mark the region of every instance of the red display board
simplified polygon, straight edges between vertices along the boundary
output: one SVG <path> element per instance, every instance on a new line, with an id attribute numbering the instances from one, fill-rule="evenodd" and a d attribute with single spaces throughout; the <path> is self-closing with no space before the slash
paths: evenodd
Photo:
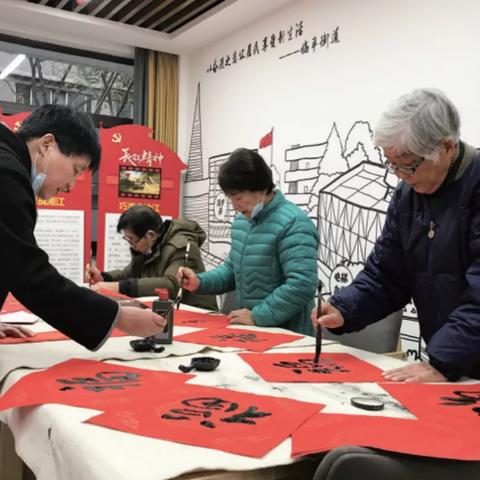
<path id="1" fill-rule="evenodd" d="M 173 151 L 165 145 L 151 139 L 151 129 L 140 125 L 124 125 L 100 130 L 100 138 L 102 146 L 102 158 L 99 175 L 98 234 L 97 265 L 101 270 L 108 266 L 105 256 L 115 255 L 115 242 L 112 237 L 115 217 L 108 214 L 119 214 L 136 204 L 144 204 L 150 206 L 163 216 L 177 218 L 179 213 L 181 171 L 188 168 Z"/>
<path id="2" fill-rule="evenodd" d="M 17 114 L 11 115 L 4 115 L 0 107 L 0 122 L 4 123 L 10 130 L 16 132 L 22 123 L 32 112 L 22 112 Z"/>
<path id="3" fill-rule="evenodd" d="M 383 382 L 382 370 L 352 355 L 343 353 L 323 353 L 317 365 L 313 360 L 314 354 L 313 347 L 311 352 L 255 354 L 244 353 L 238 355 L 247 363 L 265 380 L 271 382 L 349 382 Z"/>
<path id="4" fill-rule="evenodd" d="M 273 347 L 298 340 L 304 337 L 296 335 L 244 329 L 226 328 L 220 328 L 216 329 L 207 329 L 190 333 L 174 336 L 175 341 L 194 343 L 213 346 L 237 348 L 259 352 L 263 352 Z"/>

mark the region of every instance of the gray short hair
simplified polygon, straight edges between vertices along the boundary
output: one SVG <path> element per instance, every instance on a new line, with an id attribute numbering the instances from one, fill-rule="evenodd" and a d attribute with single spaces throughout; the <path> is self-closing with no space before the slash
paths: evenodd
<path id="1" fill-rule="evenodd" d="M 385 148 L 394 148 L 398 155 L 411 154 L 422 156 L 430 156 L 443 139 L 451 139 L 458 143 L 460 132 L 460 118 L 456 108 L 442 91 L 435 89 L 418 89 L 400 97 L 389 109 L 382 114 L 374 130 L 373 141 L 375 145 Z"/>

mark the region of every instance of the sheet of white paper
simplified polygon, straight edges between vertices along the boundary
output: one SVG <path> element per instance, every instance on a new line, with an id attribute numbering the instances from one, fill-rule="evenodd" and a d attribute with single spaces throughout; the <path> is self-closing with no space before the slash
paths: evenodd
<path id="1" fill-rule="evenodd" d="M 22 311 L 17 312 L 8 313 L 0 315 L 0 322 L 12 324 L 32 324 L 41 319 L 34 314 Z"/>
<path id="2" fill-rule="evenodd" d="M 77 210 L 63 210 L 39 209 L 37 223 L 35 229 L 35 237 L 39 246 L 48 253 L 51 264 L 55 266 L 62 275 L 77 283 L 83 281 L 84 257 L 84 212 Z"/>

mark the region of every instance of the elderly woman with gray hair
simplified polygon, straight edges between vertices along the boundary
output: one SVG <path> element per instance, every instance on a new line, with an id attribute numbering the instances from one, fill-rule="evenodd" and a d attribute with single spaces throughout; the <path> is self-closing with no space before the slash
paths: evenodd
<path id="1" fill-rule="evenodd" d="M 312 313 L 313 326 L 321 325 L 338 334 L 359 330 L 402 308 L 413 298 L 417 311 L 421 334 L 427 345 L 428 361 L 412 364 L 383 373 L 387 381 L 424 382 L 454 381 L 463 376 L 480 378 L 480 154 L 472 147 L 461 141 L 459 136 L 460 122 L 456 108 L 442 92 L 432 89 L 419 89 L 400 97 L 381 117 L 375 129 L 373 139 L 375 144 L 383 149 L 386 158 L 385 167 L 402 180 L 391 199 L 382 233 L 377 240 L 364 268 L 350 285 L 331 297 L 328 303 L 322 303 L 322 316 L 318 321 Z"/>

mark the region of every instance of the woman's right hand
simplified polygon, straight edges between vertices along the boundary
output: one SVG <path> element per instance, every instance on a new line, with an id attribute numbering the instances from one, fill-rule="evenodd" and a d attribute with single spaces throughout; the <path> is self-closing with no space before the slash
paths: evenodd
<path id="1" fill-rule="evenodd" d="M 186 267 L 180 267 L 176 274 L 176 278 L 179 283 L 181 287 L 189 291 L 194 291 L 198 289 L 200 285 L 200 281 L 194 271 Z"/>
<path id="2" fill-rule="evenodd" d="M 95 266 L 91 264 L 87 264 L 86 267 L 84 277 L 84 282 L 89 284 L 87 285 L 92 285 L 102 281 L 104 280 L 102 275 L 101 274 L 101 273 Z"/>
<path id="3" fill-rule="evenodd" d="M 318 312 L 318 308 L 314 308 L 311 313 L 311 320 L 314 328 L 316 329 L 320 326 L 330 328 L 336 328 L 340 327 L 344 325 L 344 319 L 340 311 L 327 302 L 321 302 L 321 310 L 322 311 Z"/>

